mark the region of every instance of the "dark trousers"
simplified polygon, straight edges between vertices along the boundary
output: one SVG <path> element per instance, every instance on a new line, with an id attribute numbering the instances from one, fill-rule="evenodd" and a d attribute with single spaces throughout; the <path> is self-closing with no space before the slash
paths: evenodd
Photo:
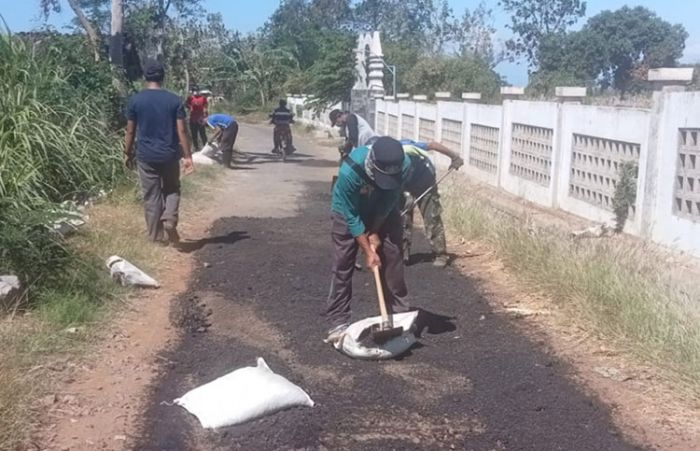
<path id="1" fill-rule="evenodd" d="M 287 148 L 292 148 L 293 145 L 291 128 L 290 126 L 285 124 L 286 125 L 275 125 L 273 135 L 274 149 L 282 149 L 282 143 L 283 137 L 286 141 Z"/>
<path id="2" fill-rule="evenodd" d="M 177 225 L 179 215 L 180 193 L 180 163 L 178 159 L 173 162 L 157 164 L 138 161 L 138 170 L 143 196 L 146 223 L 150 240 L 158 241 L 163 239 L 163 221 L 169 221 Z"/>
<path id="3" fill-rule="evenodd" d="M 197 122 L 190 122 L 190 132 L 195 152 L 201 150 L 199 142 L 201 138 L 201 145 L 204 146 L 207 142 L 206 128 L 205 124 Z"/>
<path id="4" fill-rule="evenodd" d="M 332 240 L 334 248 L 334 258 L 332 270 L 332 282 L 328 300 L 326 316 L 331 328 L 349 322 L 351 315 L 352 282 L 359 246 L 356 240 L 349 231 L 345 218 L 341 215 L 334 212 L 332 216 Z M 382 241 L 382 245 L 379 252 L 382 263 L 381 271 L 385 295 L 389 310 L 393 313 L 400 313 L 409 310 L 407 287 L 404 276 L 404 268 L 401 251 L 402 233 L 401 220 L 398 211 L 394 211 L 386 220 L 379 234 Z"/>
<path id="5" fill-rule="evenodd" d="M 222 152 L 222 162 L 225 167 L 230 167 L 232 159 L 233 151 L 239 129 L 238 122 L 234 122 L 223 131 L 220 144 L 220 148 Z"/>

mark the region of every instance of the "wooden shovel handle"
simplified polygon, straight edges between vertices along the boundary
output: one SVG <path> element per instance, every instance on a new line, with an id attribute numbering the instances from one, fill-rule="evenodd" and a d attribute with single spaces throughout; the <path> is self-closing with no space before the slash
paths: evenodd
<path id="1" fill-rule="evenodd" d="M 374 274 L 375 282 L 379 303 L 379 305 L 383 323 L 390 323 L 391 320 L 389 316 L 385 300 L 382 282 L 381 279 L 380 270 L 378 266 L 374 266 L 372 269 Z"/>

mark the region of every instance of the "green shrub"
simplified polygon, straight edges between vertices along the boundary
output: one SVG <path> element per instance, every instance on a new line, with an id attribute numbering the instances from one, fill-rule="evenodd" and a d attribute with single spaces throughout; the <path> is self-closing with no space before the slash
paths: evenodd
<path id="1" fill-rule="evenodd" d="M 18 274 L 31 293 L 55 285 L 62 275 L 63 269 L 75 259 L 60 238 L 53 233 L 50 226 L 60 214 L 55 213 L 58 203 L 68 199 L 84 197 L 112 187 L 124 176 L 121 160 L 121 145 L 116 133 L 114 117 L 120 103 L 112 87 L 109 67 L 95 62 L 76 37 L 55 35 L 18 37 L 7 33 L 0 35 L 0 158 L 0 272 Z"/>

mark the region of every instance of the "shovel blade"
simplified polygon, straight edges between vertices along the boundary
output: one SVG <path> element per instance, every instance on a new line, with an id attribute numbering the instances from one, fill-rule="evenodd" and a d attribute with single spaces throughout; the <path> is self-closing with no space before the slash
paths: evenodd
<path id="1" fill-rule="evenodd" d="M 372 341 L 377 344 L 383 344 L 389 341 L 394 338 L 398 337 L 402 335 L 404 331 L 403 327 L 399 327 L 385 328 L 380 325 L 378 325 L 372 328 L 371 335 Z"/>

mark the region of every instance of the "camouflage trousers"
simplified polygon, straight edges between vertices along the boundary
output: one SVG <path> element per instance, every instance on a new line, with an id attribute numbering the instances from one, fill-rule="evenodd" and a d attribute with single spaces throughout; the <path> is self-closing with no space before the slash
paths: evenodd
<path id="1" fill-rule="evenodd" d="M 434 189 L 419 202 L 417 206 L 420 211 L 424 223 L 426 236 L 430 244 L 432 252 L 436 256 L 444 255 L 447 253 L 444 226 L 441 215 L 442 211 L 438 189 Z M 410 255 L 412 240 L 414 217 L 414 208 L 403 216 L 403 256 L 405 261 L 409 260 Z M 404 208 L 414 202 L 414 197 L 407 191 L 404 195 Z"/>

